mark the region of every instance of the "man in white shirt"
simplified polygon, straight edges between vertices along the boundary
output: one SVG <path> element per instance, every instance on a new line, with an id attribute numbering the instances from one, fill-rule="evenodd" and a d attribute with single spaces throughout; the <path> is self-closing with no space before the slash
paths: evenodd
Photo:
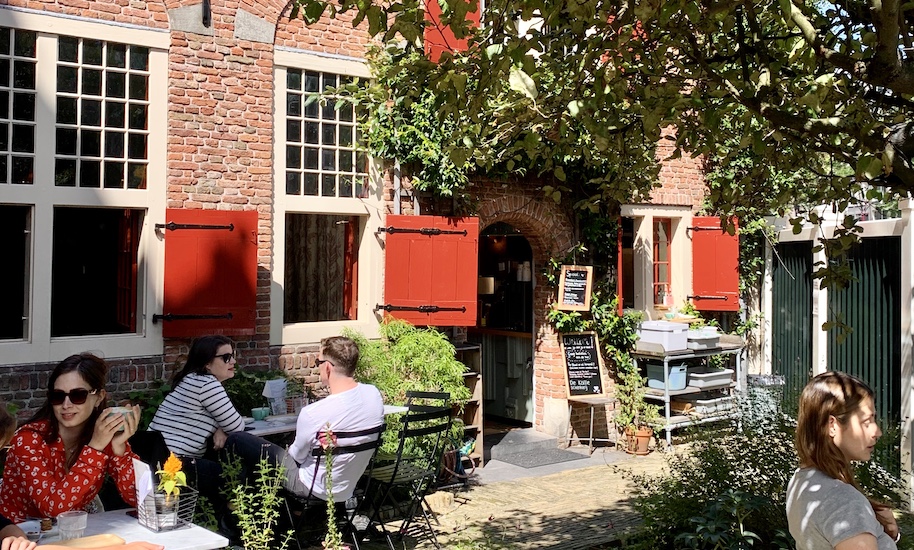
<path id="1" fill-rule="evenodd" d="M 328 429 L 334 432 L 350 432 L 364 430 L 378 426 L 383 422 L 383 401 L 379 390 L 374 386 L 357 382 L 353 377 L 359 357 L 358 345 L 349 338 L 339 336 L 322 339 L 317 363 L 321 383 L 329 388 L 329 396 L 305 407 L 298 416 L 295 440 L 288 450 L 288 454 L 298 465 L 292 465 L 286 460 L 288 482 L 287 487 L 296 494 L 327 500 L 325 458 L 321 458 L 316 475 L 312 450 L 320 445 L 318 434 Z M 372 455 L 371 450 L 333 457 L 332 478 L 333 502 L 343 502 L 352 496 L 357 482 L 367 467 Z M 336 446 L 355 445 L 373 440 L 378 436 L 374 435 L 337 440 Z"/>

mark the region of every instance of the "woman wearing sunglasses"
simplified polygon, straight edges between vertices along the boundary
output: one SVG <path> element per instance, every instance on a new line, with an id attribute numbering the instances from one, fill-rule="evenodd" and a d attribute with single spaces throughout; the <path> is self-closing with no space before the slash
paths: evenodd
<path id="1" fill-rule="evenodd" d="M 236 362 L 232 340 L 220 334 L 197 338 L 192 345 L 183 368 L 173 376 L 172 389 L 158 408 L 149 429 L 161 432 L 169 450 L 181 459 L 190 482 L 213 504 L 218 515 L 226 516 L 227 503 L 220 493 L 222 469 L 219 460 L 224 452 L 233 452 L 242 457 L 243 475 L 252 473 L 256 465 L 244 459 L 261 455 L 265 448 L 272 458 L 277 448 L 261 438 L 244 432 L 244 420 L 229 398 L 222 384 L 234 376 Z"/>
<path id="2" fill-rule="evenodd" d="M 107 414 L 105 385 L 109 368 L 102 359 L 88 352 L 68 357 L 57 365 L 50 375 L 47 400 L 31 419 L 16 432 L 7 455 L 0 492 L 0 514 L 17 523 L 29 517 L 54 517 L 65 511 L 87 509 L 100 491 L 106 475 L 112 476 L 123 499 L 132 506 L 136 505 L 133 459 L 137 457 L 131 450 L 127 440 L 136 431 L 141 409 L 134 405 L 132 414 Z"/>

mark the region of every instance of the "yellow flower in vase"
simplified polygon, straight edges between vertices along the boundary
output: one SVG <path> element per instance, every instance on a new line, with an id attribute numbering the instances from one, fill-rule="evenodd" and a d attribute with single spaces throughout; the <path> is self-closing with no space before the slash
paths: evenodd
<path id="1" fill-rule="evenodd" d="M 169 457 L 166 461 L 162 470 L 156 472 L 159 476 L 159 482 L 157 490 L 162 491 L 166 494 L 166 500 L 173 495 L 177 497 L 180 493 L 180 487 L 186 486 L 186 474 L 182 471 L 182 463 L 179 458 L 174 455 L 174 453 L 170 453 Z"/>

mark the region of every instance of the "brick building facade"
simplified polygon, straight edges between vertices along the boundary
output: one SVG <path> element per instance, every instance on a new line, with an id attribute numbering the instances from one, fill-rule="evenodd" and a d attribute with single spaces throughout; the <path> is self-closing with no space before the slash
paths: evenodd
<path id="1" fill-rule="evenodd" d="M 8 39 L 0 56 L 0 115 L 13 146 L 0 152 L 0 216 L 20 220 L 23 227 L 0 227 L 19 235 L 25 278 L 21 309 L 17 301 L 0 312 L 11 320 L 0 333 L 0 397 L 19 405 L 24 418 L 42 402 L 49 370 L 66 355 L 90 349 L 106 356 L 112 365 L 110 380 L 115 400 L 168 376 L 187 349 L 188 339 L 163 337 L 162 324 L 152 321 L 164 302 L 166 234 L 156 228 L 173 209 L 257 212 L 255 326 L 250 332 L 237 336 L 240 367 L 282 369 L 313 384 L 317 341 L 348 327 L 375 336 L 378 319 L 372 307 L 382 299 L 383 248 L 372 235 L 389 212 L 411 213 L 413 202 L 404 199 L 395 210 L 391 171 L 374 167 L 371 174 L 363 174 L 354 147 L 356 128 L 344 111 L 323 110 L 307 102 L 313 81 L 324 85 L 369 76 L 363 59 L 369 39 L 364 29 L 353 29 L 346 16 L 305 27 L 301 19 L 289 20 L 289 4 L 278 0 L 214 0 L 209 14 L 198 0 L 143 1 L 5 0 L 0 7 L 0 28 Z M 536 425 L 543 430 L 546 402 L 564 398 L 564 382 L 556 335 L 544 319 L 553 297 L 538 273 L 549 257 L 565 253 L 575 241 L 572 217 L 530 186 L 482 180 L 475 185 L 481 229 L 497 222 L 507 222 L 525 234 L 534 253 L 534 374 Z M 136 248 L 139 289 L 129 312 L 136 323 L 90 315 L 91 306 L 76 299 L 91 283 L 69 282 L 66 265 L 78 263 L 81 247 L 65 257 L 65 219 L 80 224 L 109 214 L 141 213 Z M 284 277 L 296 269 L 286 257 L 295 252 L 296 223 L 356 228 L 361 241 L 354 253 L 358 294 L 349 316 L 333 313 L 319 319 L 293 316 L 284 302 Z M 692 210 L 704 194 L 700 166 L 688 158 L 663 164 L 662 185 L 653 195 L 656 203 Z M 124 236 L 100 223 L 99 235 Z M 99 327 L 88 329 L 77 320 L 83 314 Z M 35 109 L 20 109 L 23 96 Z M 432 206 L 418 199 L 420 212 Z M 79 239 L 82 227 L 68 229 Z M 305 281 L 314 274 L 293 273 Z M 16 276 L 3 284 L 19 285 Z"/>

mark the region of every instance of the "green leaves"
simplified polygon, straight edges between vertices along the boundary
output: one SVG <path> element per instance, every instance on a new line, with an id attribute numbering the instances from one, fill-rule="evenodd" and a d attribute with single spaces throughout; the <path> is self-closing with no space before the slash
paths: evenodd
<path id="1" fill-rule="evenodd" d="M 538 94 L 535 82 L 522 70 L 513 66 L 510 71 L 509 80 L 510 89 L 521 93 L 530 99 L 535 100 Z"/>

